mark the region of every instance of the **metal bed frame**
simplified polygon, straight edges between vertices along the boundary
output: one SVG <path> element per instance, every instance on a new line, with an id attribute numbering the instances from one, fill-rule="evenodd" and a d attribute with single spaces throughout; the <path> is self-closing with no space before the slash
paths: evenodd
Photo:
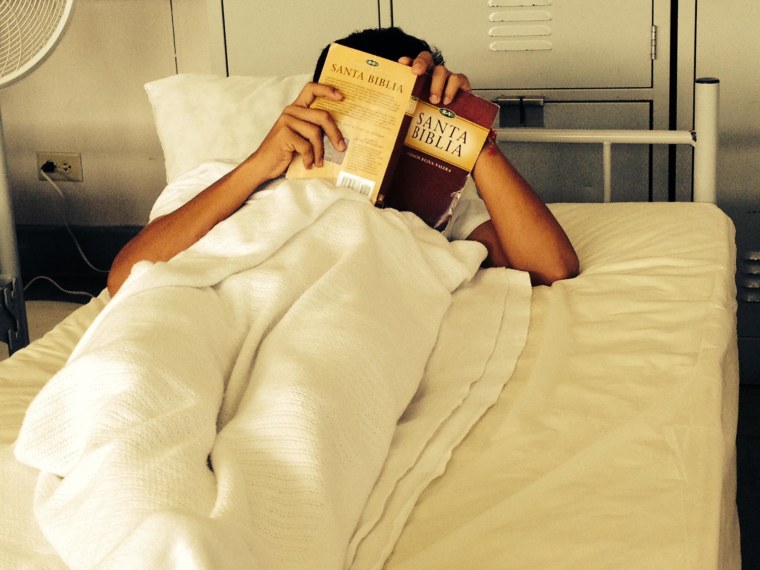
<path id="1" fill-rule="evenodd" d="M 29 337 L 22 282 L 18 257 L 16 236 L 12 205 L 8 183 L 8 170 L 4 152 L 0 154 L 0 340 L 8 345 L 9 355 L 29 344 Z M 0 148 L 5 148 L 2 132 L 2 125 L 0 122 Z"/>
<path id="2" fill-rule="evenodd" d="M 717 202 L 716 182 L 718 131 L 719 80 L 714 78 L 699 78 L 695 83 L 694 129 L 690 131 L 682 130 L 606 130 L 519 128 L 497 130 L 497 142 L 532 143 L 560 143 L 601 144 L 602 148 L 604 191 L 603 202 L 610 202 L 612 195 L 612 144 L 640 144 L 689 145 L 694 148 L 693 189 L 693 201 L 713 203 Z"/>

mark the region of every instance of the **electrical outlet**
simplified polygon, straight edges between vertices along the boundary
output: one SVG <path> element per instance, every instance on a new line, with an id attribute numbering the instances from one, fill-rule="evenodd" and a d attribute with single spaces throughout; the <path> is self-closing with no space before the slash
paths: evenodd
<path id="1" fill-rule="evenodd" d="M 80 182 L 83 181 L 82 165 L 81 154 L 77 153 L 53 152 L 37 152 L 37 162 L 38 176 L 39 180 L 46 180 L 42 173 L 42 166 L 49 162 L 54 164 L 54 168 L 52 171 L 45 171 L 51 180 L 58 181 Z"/>

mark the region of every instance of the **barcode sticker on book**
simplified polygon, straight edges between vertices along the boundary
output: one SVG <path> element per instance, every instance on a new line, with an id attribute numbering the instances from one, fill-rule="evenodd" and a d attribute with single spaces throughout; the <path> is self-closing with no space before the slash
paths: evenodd
<path id="1" fill-rule="evenodd" d="M 356 191 L 365 196 L 371 197 L 375 184 L 373 181 L 341 170 L 337 180 L 337 185 L 344 186 Z"/>

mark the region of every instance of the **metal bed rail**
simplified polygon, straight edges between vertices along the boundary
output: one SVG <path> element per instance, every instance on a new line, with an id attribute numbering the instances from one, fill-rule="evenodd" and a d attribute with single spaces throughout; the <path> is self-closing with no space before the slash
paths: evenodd
<path id="1" fill-rule="evenodd" d="M 612 200 L 612 144 L 679 145 L 691 145 L 694 149 L 693 188 L 693 201 L 715 203 L 717 199 L 716 182 L 718 129 L 719 80 L 714 78 L 700 78 L 695 81 L 695 99 L 694 130 L 621 130 L 575 129 L 513 128 L 497 130 L 497 141 L 519 143 L 557 143 L 602 144 L 603 179 L 604 183 L 604 203 Z"/>

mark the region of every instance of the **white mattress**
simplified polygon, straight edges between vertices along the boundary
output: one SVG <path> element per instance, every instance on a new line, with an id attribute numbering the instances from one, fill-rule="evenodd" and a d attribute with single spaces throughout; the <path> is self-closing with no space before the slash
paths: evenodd
<path id="1" fill-rule="evenodd" d="M 444 474 L 427 489 L 415 507 L 386 568 L 739 568 L 739 533 L 735 501 L 735 438 L 738 392 L 738 371 L 736 346 L 733 225 L 715 206 L 694 204 L 631 204 L 564 204 L 551 206 L 579 252 L 582 276 L 534 290 L 529 338 L 516 370 L 499 399 L 456 450 Z M 11 443 L 32 396 L 63 363 L 79 337 L 108 300 L 105 293 L 67 318 L 45 337 L 0 364 L 0 439 Z"/>

